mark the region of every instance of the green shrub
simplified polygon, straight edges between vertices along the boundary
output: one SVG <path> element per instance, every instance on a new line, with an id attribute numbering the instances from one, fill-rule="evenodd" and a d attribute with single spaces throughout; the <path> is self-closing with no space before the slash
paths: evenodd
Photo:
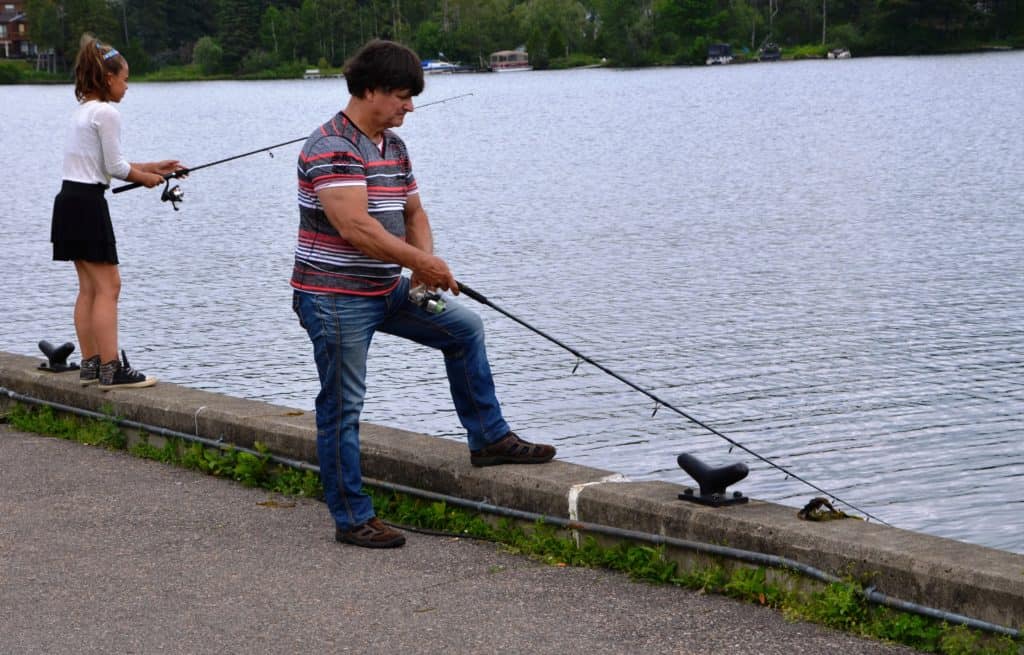
<path id="1" fill-rule="evenodd" d="M 202 73 L 206 75 L 211 75 L 220 71 L 223 60 L 223 50 L 212 37 L 204 36 L 197 41 L 193 51 L 193 62 L 198 65 Z"/>
<path id="2" fill-rule="evenodd" d="M 23 78 L 22 66 L 15 62 L 10 62 L 0 61 L 0 84 L 15 84 L 21 82 Z"/>
<path id="3" fill-rule="evenodd" d="M 257 73 L 274 69 L 278 66 L 279 62 L 277 55 L 261 50 L 252 50 L 243 58 L 240 71 L 243 75 Z"/>
<path id="4" fill-rule="evenodd" d="M 811 59 L 826 58 L 829 47 L 828 46 L 817 44 L 801 45 L 784 49 L 785 58 L 794 60 L 807 59 Z"/>
<path id="5" fill-rule="evenodd" d="M 849 24 L 842 24 L 829 28 L 827 33 L 828 45 L 828 49 L 841 48 L 848 48 L 855 55 L 863 52 L 865 42 L 864 38 L 856 26 Z"/>
<path id="6" fill-rule="evenodd" d="M 673 32 L 665 32 L 656 37 L 656 41 L 657 47 L 660 53 L 667 56 L 672 57 L 676 56 L 682 48 L 682 41 L 678 35 Z"/>
<path id="7" fill-rule="evenodd" d="M 566 57 L 562 57 L 550 60 L 550 69 L 563 69 L 576 68 L 585 66 L 602 65 L 608 63 L 598 57 L 581 53 L 573 53 Z"/>
<path id="8" fill-rule="evenodd" d="M 198 64 L 193 64 L 184 65 L 173 65 L 164 67 L 141 76 L 145 81 L 157 81 L 161 82 L 176 81 L 191 81 L 205 79 Z"/>
<path id="9" fill-rule="evenodd" d="M 681 55 L 685 58 L 677 63 L 699 65 L 706 63 L 709 46 L 714 42 L 709 38 L 704 36 L 699 36 L 693 41 L 689 49 L 684 51 Z"/>

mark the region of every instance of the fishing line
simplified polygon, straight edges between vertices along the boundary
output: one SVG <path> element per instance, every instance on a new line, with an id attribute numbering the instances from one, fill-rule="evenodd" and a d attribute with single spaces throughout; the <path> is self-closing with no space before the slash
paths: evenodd
<path id="1" fill-rule="evenodd" d="M 273 158 L 272 150 L 309 139 L 309 135 L 303 137 L 264 147 L 244 153 L 228 157 L 215 161 L 188 168 L 184 168 L 162 176 L 166 182 L 173 178 L 183 178 L 196 171 L 267 151 Z M 473 93 L 466 93 L 419 105 L 418 110 L 431 106 L 474 95 Z M 130 183 L 112 189 L 112 193 L 116 194 L 144 186 L 140 183 Z M 169 190 L 165 188 L 163 200 L 175 202 L 180 202 L 182 198 L 180 192 L 176 196 Z"/>
<path id="2" fill-rule="evenodd" d="M 660 407 L 665 407 L 724 440 L 730 444 L 730 453 L 733 448 L 738 448 L 771 467 L 786 475 L 787 479 L 792 478 L 831 498 L 835 501 L 843 504 L 886 526 L 893 527 L 888 523 L 866 511 L 805 479 L 717 430 L 648 390 L 642 387 L 554 337 L 535 327 L 494 303 L 478 292 L 462 283 L 457 281 L 459 291 L 472 299 L 491 308 L 533 332 L 573 354 L 577 359 L 576 368 L 582 360 L 590 364 L 607 374 L 646 396 L 655 402 L 653 417 Z"/>

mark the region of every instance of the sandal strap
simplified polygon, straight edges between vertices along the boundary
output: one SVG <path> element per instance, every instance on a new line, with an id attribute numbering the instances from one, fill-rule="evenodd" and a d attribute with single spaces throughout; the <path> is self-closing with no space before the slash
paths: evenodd
<path id="1" fill-rule="evenodd" d="M 371 519 L 360 526 L 359 530 L 353 533 L 353 536 L 364 539 L 368 539 L 386 532 L 386 526 L 381 525 L 380 527 L 375 526 L 373 519 Z"/>
<path id="2" fill-rule="evenodd" d="M 517 436 L 513 434 L 513 439 L 509 440 L 510 442 L 507 446 L 507 453 L 511 455 L 521 455 L 534 456 L 539 452 L 540 448 L 538 444 L 534 444 L 521 439 Z"/>

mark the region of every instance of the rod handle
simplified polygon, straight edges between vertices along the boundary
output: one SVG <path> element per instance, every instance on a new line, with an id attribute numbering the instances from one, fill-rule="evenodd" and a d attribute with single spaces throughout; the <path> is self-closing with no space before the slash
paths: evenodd
<path id="1" fill-rule="evenodd" d="M 131 183 L 129 184 L 123 185 L 112 189 L 112 193 L 115 194 L 144 186 L 140 183 Z"/>
<path id="2" fill-rule="evenodd" d="M 486 297 L 460 281 L 456 281 L 461 293 L 466 295 L 472 299 L 488 306 L 490 303 Z"/>
<path id="3" fill-rule="evenodd" d="M 144 186 L 143 184 L 137 182 L 120 186 L 112 189 L 112 193 L 115 194 Z M 172 178 L 178 178 L 186 176 L 190 169 L 184 168 L 162 176 L 164 180 L 168 180 Z"/>

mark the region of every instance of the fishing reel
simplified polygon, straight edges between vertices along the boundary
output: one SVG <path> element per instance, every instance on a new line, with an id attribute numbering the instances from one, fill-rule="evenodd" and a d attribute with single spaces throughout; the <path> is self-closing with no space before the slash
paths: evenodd
<path id="1" fill-rule="evenodd" d="M 445 302 L 438 293 L 427 289 L 425 285 L 420 284 L 410 290 L 409 297 L 410 301 L 419 306 L 425 311 L 431 314 L 439 314 L 443 312 L 445 308 Z"/>
<path id="2" fill-rule="evenodd" d="M 161 201 L 170 202 L 175 211 L 179 211 L 178 204 L 184 201 L 184 192 L 178 184 L 173 187 L 170 186 L 170 177 L 165 182 L 165 186 L 162 192 Z"/>

